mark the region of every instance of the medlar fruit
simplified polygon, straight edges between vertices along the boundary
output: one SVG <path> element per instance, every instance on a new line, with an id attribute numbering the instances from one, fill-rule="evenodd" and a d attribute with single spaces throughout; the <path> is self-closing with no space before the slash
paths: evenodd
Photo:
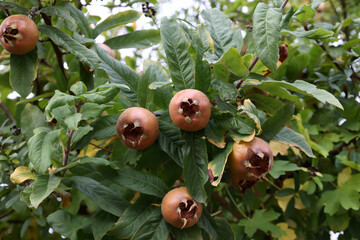
<path id="1" fill-rule="evenodd" d="M 10 53 L 20 55 L 25 54 L 33 50 L 38 40 L 38 30 L 37 26 L 34 21 L 30 18 L 24 15 L 18 14 L 20 15 L 12 15 L 8 17 L 4 20 L 0 26 L 0 42 L 3 47 Z"/>
<path id="2" fill-rule="evenodd" d="M 197 131 L 205 127 L 210 119 L 211 111 L 211 107 L 210 102 L 207 96 L 202 92 L 198 90 L 192 89 L 186 89 L 178 92 L 171 100 L 169 106 L 169 110 L 170 116 L 174 124 L 180 128 L 186 131 Z"/>
<path id="3" fill-rule="evenodd" d="M 202 213 L 202 204 L 198 203 L 191 197 L 187 191 L 186 187 L 180 187 L 173 189 L 166 194 L 163 199 L 161 205 L 161 211 L 164 218 L 167 222 L 175 227 L 183 229 L 183 228 L 187 228 L 193 226 L 199 219 Z"/>
<path id="4" fill-rule="evenodd" d="M 239 185 L 244 188 L 248 188 L 252 186 L 258 182 L 260 177 L 267 173 L 271 169 L 273 162 L 273 154 L 271 149 L 269 145 L 263 140 L 261 138 L 255 137 L 251 142 L 245 142 L 241 141 L 233 144 L 233 150 L 229 157 L 228 165 L 232 180 L 232 185 Z"/>
<path id="5" fill-rule="evenodd" d="M 139 107 L 132 107 L 127 109 L 120 115 L 118 119 L 116 128 L 118 137 L 124 145 L 130 148 L 135 149 L 144 149 L 152 145 L 157 138 L 159 132 L 158 121 L 155 115 L 147 109 Z"/>

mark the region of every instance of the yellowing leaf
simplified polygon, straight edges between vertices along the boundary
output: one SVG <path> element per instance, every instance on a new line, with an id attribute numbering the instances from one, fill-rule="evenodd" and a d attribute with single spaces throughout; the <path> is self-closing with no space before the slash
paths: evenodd
<path id="1" fill-rule="evenodd" d="M 34 180 L 36 179 L 36 175 L 29 170 L 28 167 L 24 166 L 19 166 L 21 167 L 16 168 L 14 172 L 10 175 L 10 180 L 15 184 L 20 184 L 25 181 L 28 180 Z"/>
<path id="2" fill-rule="evenodd" d="M 275 141 L 270 141 L 269 145 L 272 150 L 274 156 L 275 156 L 279 154 L 283 156 L 287 156 L 288 154 L 288 152 L 289 146 L 283 143 Z"/>
<path id="3" fill-rule="evenodd" d="M 276 198 L 281 209 L 285 212 L 288 204 L 291 199 L 291 198 L 295 196 L 295 208 L 300 210 L 305 208 L 305 207 L 301 200 L 298 193 L 290 195 L 283 197 L 276 197 Z M 290 188 L 293 189 L 295 188 L 294 179 L 290 178 L 284 180 L 282 189 Z M 300 186 L 300 190 L 302 187 L 303 186 Z"/>
<path id="4" fill-rule="evenodd" d="M 101 140 L 98 141 L 92 139 L 91 144 L 89 144 L 86 150 L 86 152 L 83 148 L 78 155 L 78 157 L 82 157 L 86 156 L 91 157 L 95 157 L 97 153 L 97 152 L 101 150 L 102 149 L 96 146 L 106 147 L 109 144 L 115 139 L 118 138 L 115 136 L 109 139 Z"/>
<path id="5" fill-rule="evenodd" d="M 295 231 L 293 229 L 289 228 L 289 225 L 288 224 L 284 222 L 285 223 L 279 223 L 275 225 L 279 226 L 285 233 L 284 235 L 283 233 L 279 239 L 280 240 L 295 240 L 297 236 L 296 235 Z"/>
<path id="6" fill-rule="evenodd" d="M 348 167 L 344 169 L 338 174 L 337 183 L 339 187 L 342 187 L 346 181 L 348 181 L 351 176 L 351 168 Z"/>

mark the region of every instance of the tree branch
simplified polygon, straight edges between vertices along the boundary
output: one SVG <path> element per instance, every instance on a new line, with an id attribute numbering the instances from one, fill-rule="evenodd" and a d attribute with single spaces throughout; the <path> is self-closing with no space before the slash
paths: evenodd
<path id="1" fill-rule="evenodd" d="M 239 212 L 235 211 L 227 201 L 217 193 L 213 191 L 212 194 L 212 198 L 213 198 L 224 208 L 232 214 L 235 218 L 239 220 L 243 218 Z"/>
<path id="2" fill-rule="evenodd" d="M 14 209 L 13 209 L 9 210 L 10 211 L 3 213 L 5 214 L 0 215 L 0 219 L 1 219 L 9 215 L 14 212 Z"/>
<path id="3" fill-rule="evenodd" d="M 0 102 L 0 106 L 4 111 L 9 120 L 13 123 L 15 123 L 15 118 L 14 118 L 9 110 L 6 105 L 2 102 Z"/>

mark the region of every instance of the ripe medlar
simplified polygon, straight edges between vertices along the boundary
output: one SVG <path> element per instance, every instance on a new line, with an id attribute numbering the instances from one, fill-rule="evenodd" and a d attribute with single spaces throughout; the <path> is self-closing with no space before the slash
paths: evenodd
<path id="1" fill-rule="evenodd" d="M 33 20 L 28 17 L 24 15 L 18 14 L 20 15 L 12 15 L 8 17 L 4 20 L 0 26 L 0 42 L 3 47 L 10 53 L 20 55 L 25 54 L 31 51 L 35 46 L 38 40 L 38 30 L 37 26 Z"/>
<path id="2" fill-rule="evenodd" d="M 118 119 L 116 128 L 118 136 L 122 143 L 128 147 L 134 149 L 144 149 L 152 145 L 157 138 L 159 132 L 158 121 L 156 117 L 153 113 L 146 109 L 139 107 L 132 107 L 127 109 L 120 115 Z"/>
<path id="3" fill-rule="evenodd" d="M 273 154 L 271 149 L 269 145 L 263 140 L 261 138 L 255 137 L 251 142 L 245 142 L 241 141 L 233 144 L 233 150 L 229 157 L 228 165 L 232 180 L 232 185 L 239 185 L 245 189 L 250 187 L 254 185 L 258 182 L 260 177 L 265 175 L 271 168 L 273 163 Z"/>
<path id="4" fill-rule="evenodd" d="M 191 197 L 187 191 L 186 187 L 180 187 L 173 189 L 166 194 L 163 199 L 161 205 L 161 211 L 164 218 L 167 222 L 175 227 L 183 229 L 183 228 L 187 228 L 193 226 L 199 219 L 202 213 L 202 204 L 198 203 Z"/>
<path id="5" fill-rule="evenodd" d="M 210 119 L 211 111 L 211 107 L 210 102 L 207 96 L 202 92 L 198 90 L 192 89 L 186 89 L 178 92 L 171 100 L 169 106 L 169 110 L 170 116 L 174 124 L 180 128 L 186 131 L 197 131 L 205 127 Z"/>

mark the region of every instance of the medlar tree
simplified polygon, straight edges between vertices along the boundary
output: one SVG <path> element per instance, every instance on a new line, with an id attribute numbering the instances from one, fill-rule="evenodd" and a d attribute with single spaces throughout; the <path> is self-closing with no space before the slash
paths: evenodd
<path id="1" fill-rule="evenodd" d="M 159 18 L 158 1 L 109 1 L 108 8 L 121 10 L 102 21 L 86 11 L 92 1 L 59 0 L 17 1 L 0 1 L 0 39 L 2 47 L 0 58 L 0 169 L 0 213 L 1 239 L 151 239 L 164 240 L 203 239 L 207 240 L 254 239 L 329 239 L 331 231 L 341 233 L 340 239 L 359 239 L 360 173 L 359 137 L 360 133 L 359 76 L 359 48 L 360 13 L 358 4 L 346 0 L 282 1 L 194 1 L 195 6 L 207 8 L 186 14 L 184 18 Z M 152 18 L 153 29 L 138 29 L 135 23 L 141 16 Z M 157 54 L 157 61 L 145 60 L 141 49 L 150 48 Z M 121 57 L 121 51 L 126 48 L 136 48 L 134 57 Z M 96 42 L 102 34 L 105 42 Z M 21 96 L 13 98 L 13 90 Z"/>

